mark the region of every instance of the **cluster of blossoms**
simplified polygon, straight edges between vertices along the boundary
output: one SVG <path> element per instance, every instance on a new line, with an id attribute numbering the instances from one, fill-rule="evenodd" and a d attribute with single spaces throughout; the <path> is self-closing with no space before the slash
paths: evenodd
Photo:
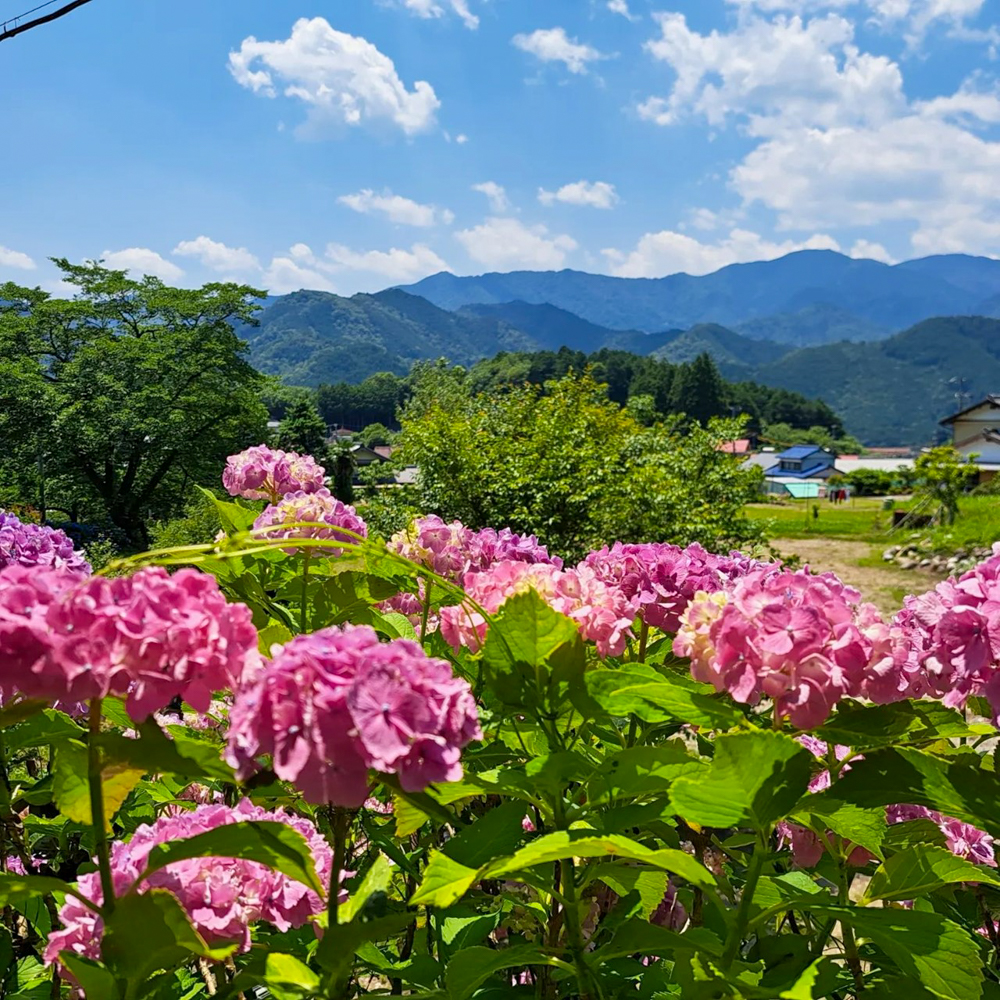
<path id="1" fill-rule="evenodd" d="M 678 630 L 681 618 L 688 605 L 699 592 L 711 593 L 724 590 L 732 583 L 754 570 L 777 569 L 776 565 L 764 564 L 736 552 L 728 556 L 710 554 L 696 543 L 684 548 L 665 543 L 627 544 L 617 542 L 612 546 L 590 553 L 582 565 L 590 568 L 603 583 L 619 588 L 634 605 L 636 614 L 648 625 L 672 633 Z"/>
<path id="2" fill-rule="evenodd" d="M 222 478 L 223 484 L 230 495 L 276 503 L 286 495 L 299 492 L 314 493 L 325 487 L 325 470 L 311 456 L 271 449 L 263 444 L 229 457 Z"/>
<path id="3" fill-rule="evenodd" d="M 591 567 L 583 564 L 573 569 L 563 570 L 551 564 L 504 561 L 495 564 L 484 572 L 467 574 L 464 583 L 466 593 L 489 614 L 495 613 L 510 597 L 533 590 L 555 610 L 573 619 L 586 639 L 595 643 L 601 656 L 618 656 L 623 652 L 631 635 L 635 612 L 634 604 L 621 588 L 602 581 Z M 464 646 L 477 651 L 485 639 L 488 626 L 482 615 L 464 605 L 444 608 L 441 612 L 441 634 L 454 649 Z"/>
<path id="4" fill-rule="evenodd" d="M 247 606 L 227 603 L 214 578 L 194 570 L 182 570 L 171 576 L 163 568 L 146 568 L 127 578 L 84 578 L 67 570 L 38 570 L 16 566 L 0 571 L 0 686 L 6 692 L 68 704 L 113 694 L 127 697 L 128 711 L 138 722 L 180 697 L 199 712 L 209 711 L 214 691 L 234 687 L 259 665 L 256 633 Z"/>
<path id="5" fill-rule="evenodd" d="M 117 842 L 112 846 L 111 863 L 115 895 L 122 895 L 134 889 L 140 893 L 156 888 L 169 890 L 177 899 L 194 926 L 209 944 L 237 941 L 241 952 L 251 947 L 251 926 L 263 920 L 282 932 L 308 923 L 325 909 L 325 901 L 306 886 L 260 863 L 232 858 L 200 857 L 172 863 L 136 885 L 145 869 L 150 851 L 158 844 L 187 839 L 219 827 L 249 821 L 283 822 L 301 833 L 310 847 L 319 883 L 329 886 L 333 862 L 332 851 L 310 820 L 281 811 L 268 812 L 244 799 L 234 808 L 222 805 L 206 805 L 162 817 L 153 824 L 140 826 L 127 843 Z M 63 951 L 98 960 L 104 923 L 97 913 L 70 896 L 60 911 L 61 930 L 51 932 L 44 957 L 47 964 L 55 963 Z M 98 905 L 104 903 L 99 874 L 85 874 L 78 881 L 79 892 Z"/>
<path id="6" fill-rule="evenodd" d="M 996 718 L 1000 718 L 1000 547 L 998 543 L 993 556 L 956 579 L 949 579 L 924 595 L 907 598 L 901 611 L 891 623 L 883 657 L 877 666 L 868 694 L 874 701 L 889 701 L 927 696 L 938 698 L 951 707 L 963 707 L 969 695 L 983 695 L 990 701 Z"/>
<path id="7" fill-rule="evenodd" d="M 88 575 L 91 569 L 84 553 L 75 549 L 72 541 L 63 531 L 46 526 L 23 522 L 14 514 L 0 510 L 0 569 L 10 566 L 39 567 L 64 569 Z"/>
<path id="8" fill-rule="evenodd" d="M 763 695 L 774 700 L 776 713 L 804 730 L 821 725 L 841 697 L 866 697 L 870 666 L 879 656 L 879 639 L 888 631 L 874 606 L 859 603 L 861 595 L 830 574 L 815 577 L 806 571 L 792 572 L 765 568 L 748 572 L 726 591 L 697 595 L 684 614 L 674 645 L 675 654 L 691 658 L 693 677 L 731 695 L 737 702 L 755 704 Z"/>
<path id="9" fill-rule="evenodd" d="M 994 840 L 989 834 L 957 819 L 944 816 L 923 806 L 907 805 L 894 805 L 887 807 L 886 818 L 890 824 L 926 819 L 938 826 L 945 838 L 945 846 L 951 853 L 970 862 L 991 867 L 997 867 L 994 851 Z"/>
<path id="10" fill-rule="evenodd" d="M 390 549 L 459 585 L 468 573 L 484 572 L 497 562 L 508 561 L 532 564 L 551 564 L 561 569 L 563 561 L 551 555 L 535 536 L 520 536 L 505 528 L 498 532 L 489 528 L 478 531 L 468 528 L 458 521 L 446 523 L 435 514 L 412 521 L 408 528 L 394 535 L 387 544 Z"/>
<path id="11" fill-rule="evenodd" d="M 335 498 L 325 487 L 311 492 L 299 491 L 287 494 L 279 501 L 267 507 L 255 520 L 254 527 L 264 538 L 298 540 L 332 540 L 349 543 L 357 542 L 357 536 L 367 537 L 367 525 L 354 508 Z M 340 555 L 341 549 L 325 547 L 306 551 L 332 556 Z M 302 546 L 291 546 L 284 551 L 292 555 Z"/>
<path id="12" fill-rule="evenodd" d="M 413 792 L 431 784 L 461 778 L 460 749 L 481 736 L 476 705 L 467 681 L 454 677 L 448 662 L 427 657 L 420 645 L 403 639 L 383 644 L 371 628 L 346 626 L 298 636 L 279 649 L 254 682 L 241 686 L 231 713 L 228 758 L 242 778 L 254 772 L 259 755 L 272 755 L 275 774 L 297 786 L 309 802 L 359 807 L 369 798 L 368 769 L 399 775 L 402 787 Z"/>

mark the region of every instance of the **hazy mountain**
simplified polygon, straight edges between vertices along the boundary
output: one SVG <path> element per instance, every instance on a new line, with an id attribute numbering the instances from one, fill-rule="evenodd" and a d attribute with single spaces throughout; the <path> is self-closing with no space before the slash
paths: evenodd
<path id="1" fill-rule="evenodd" d="M 472 277 L 457 277 L 448 273 L 434 275 L 404 289 L 449 310 L 475 304 L 496 304 L 516 301 L 557 306 L 597 325 L 613 329 L 654 331 L 714 323 L 732 328 L 764 317 L 782 317 L 778 326 L 786 327 L 788 314 L 805 313 L 811 341 L 842 339 L 846 321 L 860 324 L 855 332 L 873 334 L 873 327 L 893 331 L 934 316 L 979 314 L 985 302 L 1000 294 L 1000 260 L 955 255 L 931 257 L 892 266 L 869 260 L 856 260 L 831 251 L 802 251 L 771 261 L 732 265 L 700 278 L 681 273 L 657 279 L 617 278 L 574 271 L 493 273 Z M 828 310 L 825 327 L 809 309 Z"/>
<path id="2" fill-rule="evenodd" d="M 739 375 L 738 369 L 769 364 L 788 354 L 793 348 L 766 340 L 752 339 L 716 324 L 698 324 L 653 352 L 654 357 L 676 363 L 690 362 L 700 354 L 708 352 L 722 369 L 731 375 Z"/>
<path id="3" fill-rule="evenodd" d="M 844 309 L 826 304 L 814 304 L 794 312 L 780 314 L 749 320 L 734 327 L 737 332 L 748 337 L 801 347 L 832 343 L 843 340 L 856 341 L 867 341 L 883 339 L 894 333 L 893 329 L 858 317 Z"/>

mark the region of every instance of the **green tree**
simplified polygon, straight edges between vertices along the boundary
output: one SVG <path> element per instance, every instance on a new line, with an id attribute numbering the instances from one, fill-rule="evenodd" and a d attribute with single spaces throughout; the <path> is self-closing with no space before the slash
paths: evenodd
<path id="1" fill-rule="evenodd" d="M 367 447 L 371 448 L 390 444 L 395 434 L 382 423 L 377 422 L 368 425 L 362 430 L 358 436 L 358 440 Z"/>
<path id="2" fill-rule="evenodd" d="M 936 519 L 942 524 L 953 524 L 959 512 L 959 497 L 977 481 L 979 470 L 972 457 L 966 457 L 949 444 L 931 449 L 918 457 L 914 464 L 915 494 L 918 499 L 925 498 L 937 505 Z"/>
<path id="3" fill-rule="evenodd" d="M 671 403 L 672 412 L 681 413 L 705 427 L 711 418 L 721 416 L 726 412 L 725 385 L 713 360 L 708 353 L 702 353 L 689 364 L 679 367 L 673 381 Z"/>
<path id="4" fill-rule="evenodd" d="M 328 448 L 327 440 L 328 430 L 312 398 L 302 398 L 293 401 L 288 405 L 285 416 L 278 427 L 275 439 L 276 444 L 280 449 L 311 455 L 322 464 L 326 460 Z"/>
<path id="5" fill-rule="evenodd" d="M 135 544 L 147 544 L 149 521 L 170 516 L 181 508 L 191 482 L 217 483 L 219 467 L 229 453 L 263 439 L 267 414 L 259 398 L 263 378 L 245 360 L 246 346 L 235 334 L 231 322 L 252 323 L 262 292 L 245 285 L 213 283 L 196 290 L 171 288 L 153 276 L 135 280 L 92 261 L 80 266 L 55 258 L 64 280 L 78 289 L 73 300 L 57 299 L 43 291 L 7 283 L 0 287 L 0 452 L 34 458 L 46 504 L 92 518 L 110 520 Z"/>
<path id="6" fill-rule="evenodd" d="M 499 394 L 473 395 L 463 374 L 433 366 L 426 370 L 402 416 L 400 461 L 420 466 L 414 506 L 475 527 L 509 527 L 518 532 L 535 534 L 561 554 L 571 558 L 613 540 L 694 542 L 717 548 L 761 539 L 760 525 L 743 517 L 743 503 L 758 489 L 758 471 L 748 472 L 716 449 L 721 442 L 742 430 L 731 422 L 715 422 L 682 435 L 675 426 L 643 427 L 627 412 L 607 398 L 604 387 L 588 373 L 550 381 L 545 386 L 521 385 Z"/>

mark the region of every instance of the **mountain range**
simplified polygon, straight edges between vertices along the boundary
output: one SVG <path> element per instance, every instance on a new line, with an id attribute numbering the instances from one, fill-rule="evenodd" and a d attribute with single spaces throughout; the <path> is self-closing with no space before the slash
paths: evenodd
<path id="1" fill-rule="evenodd" d="M 492 274 L 466 278 L 441 273 L 411 286 L 349 297 L 307 290 L 269 300 L 257 326 L 242 328 L 256 366 L 291 383 L 310 386 L 337 381 L 357 382 L 380 370 L 404 375 L 416 360 L 443 357 L 465 366 L 501 351 L 555 350 L 564 345 L 588 353 L 608 347 L 682 363 L 708 351 L 729 379 L 751 379 L 825 400 L 841 414 L 848 429 L 869 445 L 924 444 L 936 434 L 938 419 L 955 408 L 955 379 L 975 396 L 1000 388 L 1000 261 L 956 255 L 931 257 L 892 266 L 824 251 L 804 251 L 770 262 L 736 265 L 700 278 L 680 274 L 660 279 L 623 279 L 571 271 Z"/>

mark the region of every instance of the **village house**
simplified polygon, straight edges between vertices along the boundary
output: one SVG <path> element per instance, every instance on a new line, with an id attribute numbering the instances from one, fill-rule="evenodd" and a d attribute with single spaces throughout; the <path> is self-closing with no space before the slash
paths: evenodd
<path id="1" fill-rule="evenodd" d="M 973 458 L 980 471 L 980 483 L 990 481 L 1000 470 L 1000 394 L 990 394 L 984 399 L 942 420 L 940 424 L 952 430 L 952 444 L 959 453 L 968 458 Z"/>

